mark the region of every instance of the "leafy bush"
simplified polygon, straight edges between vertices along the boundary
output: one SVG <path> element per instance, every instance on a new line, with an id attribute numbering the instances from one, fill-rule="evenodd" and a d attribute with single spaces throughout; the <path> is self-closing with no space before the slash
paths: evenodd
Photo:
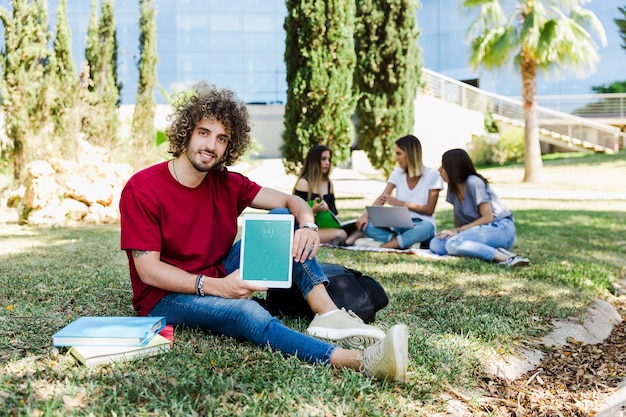
<path id="1" fill-rule="evenodd" d="M 468 153 L 476 165 L 503 165 L 507 163 L 515 163 L 522 162 L 524 158 L 524 131 L 522 128 L 512 127 L 498 134 L 489 133 L 481 136 L 474 136 L 468 148 Z"/>
<path id="2" fill-rule="evenodd" d="M 524 161 L 524 136 L 525 134 L 523 129 L 519 127 L 511 127 L 501 133 L 500 138 L 495 147 L 494 154 L 494 158 L 495 162 L 501 165 L 508 163 L 516 163 Z"/>
<path id="3" fill-rule="evenodd" d="M 488 134 L 490 133 L 479 136 L 473 136 L 472 140 L 467 149 L 469 155 L 476 165 L 493 165 L 495 164 L 493 156 L 496 145 L 499 138 L 499 134 Z"/>

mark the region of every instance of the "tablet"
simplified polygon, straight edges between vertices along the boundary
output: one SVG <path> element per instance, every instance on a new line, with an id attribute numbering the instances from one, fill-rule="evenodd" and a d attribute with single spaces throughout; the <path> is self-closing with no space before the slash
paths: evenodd
<path id="1" fill-rule="evenodd" d="M 404 206 L 367 206 L 366 209 L 370 218 L 369 219 L 375 227 L 397 228 L 413 228 L 413 223 L 408 208 Z"/>
<path id="2" fill-rule="evenodd" d="M 292 269 L 293 265 L 292 248 L 294 229 L 294 216 L 290 214 L 245 214 L 243 218 L 240 260 L 240 275 L 243 280 L 257 283 L 268 288 L 290 288 L 292 283 Z"/>

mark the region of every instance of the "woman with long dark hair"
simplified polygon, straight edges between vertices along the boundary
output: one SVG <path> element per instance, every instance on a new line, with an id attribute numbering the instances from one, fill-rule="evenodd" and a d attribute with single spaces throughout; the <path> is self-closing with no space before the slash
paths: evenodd
<path id="1" fill-rule="evenodd" d="M 498 262 L 507 267 L 518 266 L 528 266 L 530 261 L 509 251 L 515 242 L 516 232 L 513 215 L 504 205 L 491 187 L 488 180 L 476 171 L 474 164 L 465 150 L 461 149 L 452 149 L 445 152 L 442 157 L 442 163 L 439 171 L 444 181 L 448 182 L 448 187 L 446 201 L 452 204 L 454 209 L 454 222 L 455 228 L 440 231 L 430 242 L 430 250 L 440 255 L 449 255 L 479 258 L 489 262 Z"/>
<path id="2" fill-rule="evenodd" d="M 315 145 L 308 152 L 302 169 L 293 190 L 293 194 L 298 196 L 311 203 L 313 212 L 316 216 L 320 213 L 329 211 L 336 215 L 338 213 L 335 202 L 335 198 L 333 185 L 330 179 L 330 175 L 332 168 L 332 152 L 327 146 L 321 145 Z M 318 224 L 320 227 L 318 231 L 321 243 L 328 243 L 339 246 L 347 246 L 348 233 L 340 227 L 322 227 Z"/>

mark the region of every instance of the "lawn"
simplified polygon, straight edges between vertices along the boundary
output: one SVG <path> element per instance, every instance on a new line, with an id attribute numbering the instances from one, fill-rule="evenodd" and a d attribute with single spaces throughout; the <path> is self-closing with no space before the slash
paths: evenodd
<path id="1" fill-rule="evenodd" d="M 29 228 L 7 223 L 0 227 L 0 415 L 98 415 L 138 416 L 161 415 L 267 416 L 388 415 L 409 416 L 430 415 L 444 409 L 447 386 L 471 388 L 484 376 L 482 365 L 487 356 L 507 353 L 549 331 L 551 319 L 579 315 L 593 299 L 607 297 L 616 283 L 626 278 L 626 200 L 568 200 L 508 198 L 504 201 L 514 213 L 519 235 L 513 250 L 533 260 L 530 268 L 504 269 L 497 265 L 469 259 L 429 260 L 410 255 L 321 249 L 318 259 L 358 269 L 378 279 L 389 293 L 390 305 L 377 314 L 376 324 L 384 328 L 401 321 L 410 328 L 408 380 L 406 384 L 380 382 L 351 371 L 304 364 L 291 358 L 227 338 L 192 330 L 176 330 L 173 351 L 156 357 L 90 369 L 78 365 L 65 349 L 52 349 L 50 335 L 77 317 L 88 315 L 132 315 L 130 286 L 125 255 L 119 249 L 119 225 L 82 228 Z M 496 186 L 621 192 L 626 174 L 626 152 L 616 155 L 546 161 L 547 183 L 540 186 L 520 184 L 520 166 L 481 170 Z M 449 227 L 453 218 L 449 206 L 443 199 L 436 209 L 439 228 Z M 346 219 L 358 214 L 358 202 L 338 199 L 341 216 Z M 289 325 L 304 331 L 307 322 L 287 319 Z"/>

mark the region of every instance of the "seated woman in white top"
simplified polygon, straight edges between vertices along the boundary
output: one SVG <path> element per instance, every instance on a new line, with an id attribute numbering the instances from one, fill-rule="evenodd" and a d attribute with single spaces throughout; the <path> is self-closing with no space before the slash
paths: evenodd
<path id="1" fill-rule="evenodd" d="M 381 195 L 374 201 L 374 205 L 406 206 L 409 210 L 413 223 L 413 227 L 407 228 L 382 228 L 374 226 L 369 220 L 367 212 L 363 213 L 357 220 L 357 229 L 370 239 L 363 238 L 356 241 L 355 246 L 377 246 L 387 248 L 404 249 L 412 247 L 418 247 L 422 244 L 426 245 L 435 234 L 436 229 L 435 224 L 434 213 L 440 191 L 443 189 L 443 181 L 437 170 L 423 165 L 422 156 L 422 147 L 418 138 L 412 135 L 408 135 L 396 140 L 394 147 L 396 160 L 398 165 L 390 175 L 385 188 Z M 395 189 L 395 196 L 391 194 Z"/>

